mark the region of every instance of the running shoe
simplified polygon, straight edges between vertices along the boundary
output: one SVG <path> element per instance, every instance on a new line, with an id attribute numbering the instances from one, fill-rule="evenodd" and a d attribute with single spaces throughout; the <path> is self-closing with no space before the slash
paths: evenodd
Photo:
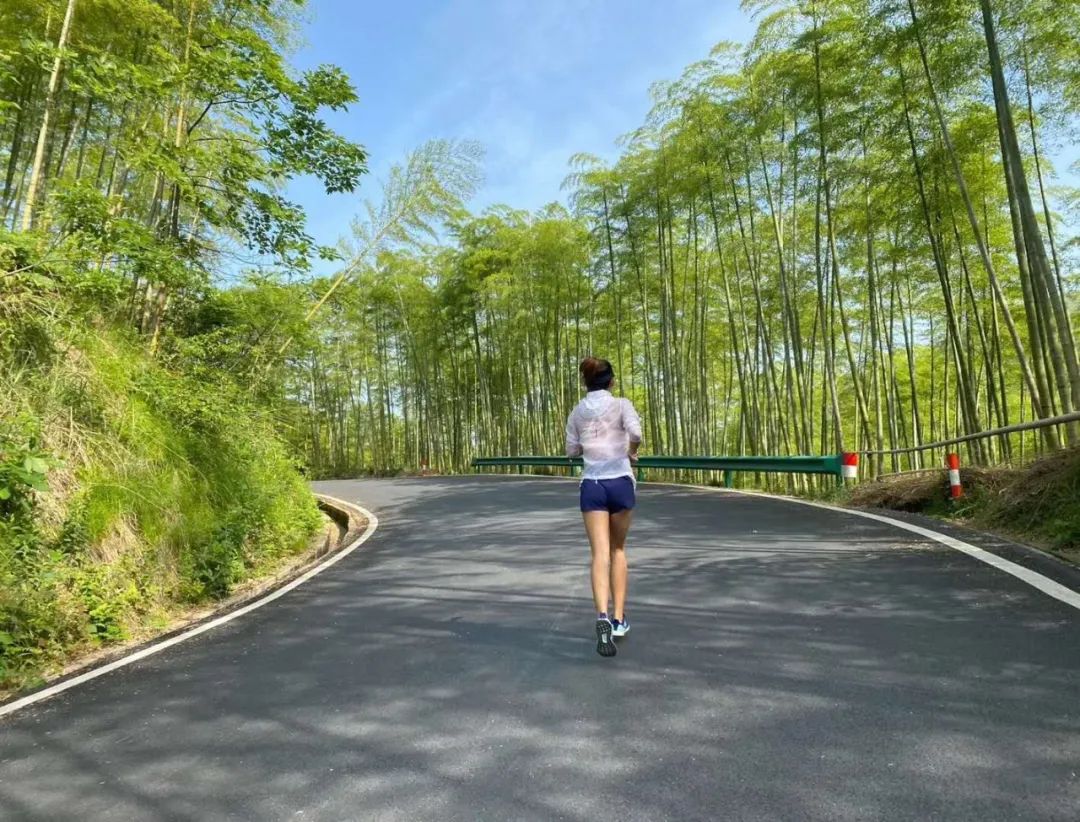
<path id="1" fill-rule="evenodd" d="M 612 657 L 616 655 L 617 650 L 612 638 L 613 626 L 611 621 L 605 617 L 599 617 L 596 622 L 597 645 L 596 648 L 598 654 L 605 657 Z"/>
<path id="2" fill-rule="evenodd" d="M 624 619 L 620 620 L 612 619 L 612 636 L 617 638 L 625 636 L 630 631 L 630 625 L 624 614 Z"/>

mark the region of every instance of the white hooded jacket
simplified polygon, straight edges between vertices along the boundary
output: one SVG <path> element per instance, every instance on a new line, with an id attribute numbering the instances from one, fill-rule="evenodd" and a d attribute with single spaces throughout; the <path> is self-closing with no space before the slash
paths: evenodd
<path id="1" fill-rule="evenodd" d="M 616 398 L 607 390 L 590 391 L 570 414 L 566 425 L 566 452 L 569 457 L 582 456 L 584 463 L 583 479 L 612 479 L 624 476 L 634 477 L 628 454 L 630 443 L 642 442 L 640 419 L 631 402 L 624 398 Z"/>

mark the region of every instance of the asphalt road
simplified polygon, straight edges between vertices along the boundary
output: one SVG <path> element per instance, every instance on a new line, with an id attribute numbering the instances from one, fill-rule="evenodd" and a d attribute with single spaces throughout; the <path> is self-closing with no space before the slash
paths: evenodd
<path id="1" fill-rule="evenodd" d="M 880 523 L 779 500 L 644 485 L 630 543 L 632 631 L 613 660 L 596 655 L 586 568 L 587 549 L 571 482 L 503 477 L 322 483 L 319 490 L 369 506 L 382 521 L 371 541 L 343 561 L 266 608 L 0 721 L 0 818 L 7 820 L 609 820 L 1075 820 L 1080 818 L 1080 612 L 960 553 Z"/>

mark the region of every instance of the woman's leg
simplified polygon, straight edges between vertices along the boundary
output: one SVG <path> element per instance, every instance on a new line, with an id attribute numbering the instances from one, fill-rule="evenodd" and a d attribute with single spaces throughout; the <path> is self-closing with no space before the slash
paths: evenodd
<path id="1" fill-rule="evenodd" d="M 610 547 L 610 571 L 611 587 L 614 604 L 612 615 L 614 619 L 622 621 L 624 617 L 624 612 L 627 590 L 627 580 L 628 574 L 625 545 L 632 518 L 632 509 L 626 509 L 610 515 L 609 543 Z"/>
<path id="2" fill-rule="evenodd" d="M 583 516 L 592 554 L 591 573 L 592 589 L 597 613 L 606 613 L 610 594 L 609 578 L 610 570 L 610 515 L 605 511 L 584 511 Z"/>

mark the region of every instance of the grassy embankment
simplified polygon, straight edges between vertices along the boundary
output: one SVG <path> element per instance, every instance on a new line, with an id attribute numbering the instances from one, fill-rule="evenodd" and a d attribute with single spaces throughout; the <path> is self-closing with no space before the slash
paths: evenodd
<path id="1" fill-rule="evenodd" d="M 167 627 L 186 608 L 226 597 L 239 583 L 269 573 L 307 546 L 321 519 L 314 498 L 265 413 L 248 400 L 240 387 L 186 362 L 183 356 L 149 353 L 147 343 L 101 312 L 77 307 L 95 303 L 71 294 L 62 277 L 19 272 L 9 259 L 0 259 L 0 690 L 30 686 L 82 653 Z"/>
<path id="2" fill-rule="evenodd" d="M 949 500 L 945 471 L 900 477 L 862 484 L 845 495 L 844 502 L 853 506 L 884 508 L 920 513 L 952 520 L 1036 546 L 1075 563 L 1080 563 L 1080 449 L 1073 448 L 1050 454 L 1021 467 L 965 468 L 960 472 L 965 495 L 956 502 Z"/>

